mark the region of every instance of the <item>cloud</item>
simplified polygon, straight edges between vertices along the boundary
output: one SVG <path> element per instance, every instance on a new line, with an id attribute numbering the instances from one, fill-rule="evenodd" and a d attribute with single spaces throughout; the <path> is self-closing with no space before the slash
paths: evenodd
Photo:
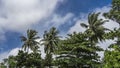
<path id="1" fill-rule="evenodd" d="M 63 25 L 67 28 L 66 26 L 71 25 L 73 20 L 75 16 L 73 13 L 67 12 L 69 13 L 64 14 L 54 13 L 48 18 L 47 17 L 47 21 L 46 19 L 40 23 L 34 26 L 33 29 L 36 29 L 38 32 L 40 36 L 42 36 L 45 30 L 49 30 L 51 27 L 55 27 L 59 30 L 62 26 L 63 28 Z M 60 36 L 65 36 L 64 31 L 65 30 L 60 30 Z"/>
<path id="2" fill-rule="evenodd" d="M 0 8 L 4 11 L 2 12 L 1 13 L 0 19 L 1 21 L 0 25 L 1 23 L 4 29 L 5 28 L 6 28 L 14 30 L 23 30 L 28 27 L 32 25 L 33 24 L 38 23 L 39 19 L 40 21 L 41 19 L 46 17 L 50 15 L 54 9 L 57 3 L 57 1 L 55 0 L 10 0 L 12 1 L 8 0 L 2 0 L 3 5 L 2 6 L 4 7 Z M 7 25 L 9 25 L 8 27 L 4 27 Z"/>
<path id="3" fill-rule="evenodd" d="M 86 29 L 82 27 L 81 28 L 80 23 L 87 23 L 87 15 L 89 14 L 81 13 L 80 14 L 77 18 L 76 16 L 73 21 L 76 23 L 71 27 L 70 28 L 67 33 L 80 32 L 84 32 L 85 30 Z"/>
<path id="4" fill-rule="evenodd" d="M 119 24 L 116 22 L 112 20 L 108 19 L 106 19 L 103 15 L 103 13 L 109 12 L 111 8 L 109 5 L 107 6 L 105 6 L 101 8 L 96 8 L 93 12 L 97 13 L 100 12 L 101 12 L 101 13 L 98 18 L 98 19 L 109 20 L 109 22 L 106 22 L 103 26 L 109 29 L 113 30 L 115 28 L 119 28 Z"/>
<path id="5" fill-rule="evenodd" d="M 67 13 L 66 15 L 54 14 L 51 18 L 51 19 L 46 22 L 46 26 L 51 25 L 56 27 L 60 27 L 59 26 L 64 24 L 69 21 L 74 17 L 74 14 L 72 13 Z"/>
<path id="6" fill-rule="evenodd" d="M 82 13 L 79 17 L 81 18 L 77 19 L 75 25 L 74 25 L 69 29 L 68 33 L 71 33 L 75 31 L 78 32 L 82 32 L 86 30 L 80 26 L 80 23 L 86 23 L 86 25 L 88 20 L 87 19 L 88 13 L 84 14 L 86 13 Z M 101 8 L 97 8 L 92 11 L 96 13 L 100 12 L 101 12 L 101 13 L 98 18 L 99 19 L 107 20 L 109 19 L 106 19 L 103 15 L 103 13 L 107 12 L 111 9 L 109 5 L 107 6 L 105 6 Z M 117 29 L 119 27 L 118 23 L 114 22 L 116 21 L 109 20 L 109 21 L 110 22 L 106 22 L 103 26 L 107 28 L 112 30 L 116 27 Z"/>
<path id="7" fill-rule="evenodd" d="M 110 8 L 111 9 L 110 5 L 106 5 L 108 6 L 104 6 L 101 8 L 97 8 L 93 10 L 93 12 L 98 13 L 98 12 L 102 13 L 109 12 Z"/>
<path id="8" fill-rule="evenodd" d="M 88 21 L 86 20 L 82 19 L 84 20 L 77 20 L 75 25 L 70 28 L 68 32 L 69 33 L 73 33 L 74 31 L 77 32 L 84 32 L 86 29 L 80 26 L 80 23 L 86 23 Z"/>
<path id="9" fill-rule="evenodd" d="M 18 32 L 23 31 L 35 24 L 40 23 L 39 21 L 40 21 L 45 18 L 49 17 L 54 11 L 57 5 L 61 2 L 63 2 L 63 0 L 0 0 L 0 11 L 1 9 L 0 14 L 0 35 L 3 37 L 0 37 L 0 39 L 3 39 L 4 37 L 4 32 L 7 30 L 17 31 Z"/>
<path id="10" fill-rule="evenodd" d="M 99 44 L 98 45 L 105 50 L 107 49 L 109 45 L 115 43 L 115 40 L 107 40 L 104 42 L 99 42 Z M 104 52 L 98 52 L 98 53 L 101 57 L 101 60 L 104 56 Z"/>

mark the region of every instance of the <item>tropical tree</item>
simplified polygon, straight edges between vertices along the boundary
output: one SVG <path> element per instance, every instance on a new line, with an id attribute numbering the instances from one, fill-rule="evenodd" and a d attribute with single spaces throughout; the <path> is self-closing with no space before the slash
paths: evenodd
<path id="1" fill-rule="evenodd" d="M 104 54 L 105 58 L 104 56 L 103 62 L 104 60 L 103 64 L 104 64 L 103 68 L 119 68 L 120 66 L 120 46 L 116 44 L 118 44 L 119 43 L 115 43 L 111 45 L 110 44 L 109 49 L 106 50 Z"/>
<path id="2" fill-rule="evenodd" d="M 51 66 L 53 66 L 52 60 L 53 62 L 52 54 L 46 54 L 45 58 L 43 63 L 44 63 L 43 65 L 44 67 L 49 66 L 47 67 L 51 68 Z"/>
<path id="3" fill-rule="evenodd" d="M 103 26 L 104 23 L 108 21 L 109 20 L 98 19 L 98 17 L 100 13 L 91 13 L 93 14 L 89 14 L 88 17 L 88 24 L 82 23 L 81 24 L 82 27 L 86 28 L 86 31 L 85 31 L 89 36 L 89 40 L 91 40 L 91 44 L 93 42 L 96 42 L 101 41 L 105 39 L 103 35 L 104 35 L 106 30 L 109 30 Z"/>
<path id="4" fill-rule="evenodd" d="M 45 47 L 44 46 L 45 53 L 49 54 L 47 53 L 54 53 L 54 51 L 57 47 L 57 44 L 59 40 L 58 32 L 59 34 L 58 29 L 57 31 L 55 27 L 52 27 L 49 32 L 45 31 L 43 37 L 43 41 L 42 39 L 43 43 L 42 43 Z"/>
<path id="5" fill-rule="evenodd" d="M 32 53 L 28 54 L 28 56 L 26 60 L 26 66 L 29 68 L 29 67 L 34 68 L 42 68 L 42 65 L 41 60 L 42 62 L 41 54 L 37 53 Z"/>
<path id="6" fill-rule="evenodd" d="M 44 50 L 46 54 L 46 59 L 45 60 L 46 62 L 45 63 L 50 65 L 47 66 L 51 67 L 52 64 L 48 64 L 52 62 L 51 60 L 52 58 L 52 53 L 53 55 L 56 49 L 57 49 L 57 45 L 59 41 L 59 38 L 58 33 L 59 33 L 57 29 L 54 27 L 52 27 L 49 31 L 45 31 L 43 37 L 42 41 L 43 41 L 42 45 L 44 45 Z M 48 58 L 48 59 L 47 60 L 47 58 Z M 51 61 L 48 61 L 49 60 Z"/>
<path id="7" fill-rule="evenodd" d="M 95 47 L 90 46 L 91 43 L 89 39 L 88 41 L 88 36 L 84 33 L 76 33 L 74 32 L 73 34 L 69 34 L 67 38 L 68 39 L 63 40 L 61 47 L 58 54 L 59 56 L 57 58 L 56 62 L 60 68 L 67 68 L 65 67 L 72 68 L 77 68 L 90 67 L 94 66 L 94 67 L 100 64 L 100 60 L 99 59 L 100 57 L 96 52 L 104 50 L 98 46 L 93 46 Z M 96 43 L 92 44 L 92 45 L 96 45 L 94 44 Z"/>
<path id="8" fill-rule="evenodd" d="M 6 66 L 7 67 L 8 66 L 10 68 L 15 68 L 16 66 L 16 59 L 15 61 L 16 57 L 14 56 L 9 56 L 9 57 L 4 59 L 4 63 Z"/>
<path id="9" fill-rule="evenodd" d="M 41 58 L 41 54 L 37 53 L 32 53 L 28 54 L 28 53 L 21 50 L 20 50 L 17 56 L 16 57 L 16 63 L 17 61 L 16 65 L 17 67 L 22 68 L 22 67 L 29 68 L 41 68 L 42 66 L 42 62 L 41 64 L 42 59 Z"/>
<path id="10" fill-rule="evenodd" d="M 0 68 L 6 68 L 5 64 L 2 62 L 0 64 Z"/>
<path id="11" fill-rule="evenodd" d="M 105 17 L 112 20 L 117 22 L 119 24 L 119 28 L 118 29 L 116 28 L 108 34 L 111 39 L 112 36 L 112 39 L 116 40 L 114 39 L 118 39 L 115 41 L 116 43 L 111 44 L 107 50 L 105 51 L 104 56 L 105 56 L 104 59 L 104 68 L 119 68 L 120 67 L 119 63 L 120 65 L 119 59 L 120 61 L 120 52 L 119 54 L 120 48 L 120 0 L 112 0 L 111 10 L 109 12 L 105 13 L 104 14 Z"/>
<path id="12" fill-rule="evenodd" d="M 30 49 L 35 52 L 39 47 L 39 45 L 38 47 L 39 42 L 35 40 L 39 39 L 39 36 L 37 36 L 37 31 L 30 29 L 28 29 L 27 32 L 27 36 L 25 37 L 26 36 L 21 36 L 21 40 L 23 43 L 22 48 L 26 51 L 28 52 L 29 50 Z"/>
<path id="13" fill-rule="evenodd" d="M 26 66 L 27 59 L 28 57 L 28 53 L 21 50 L 19 50 L 17 57 L 16 55 L 17 67 L 21 68 L 25 66 Z"/>
<path id="14" fill-rule="evenodd" d="M 111 8 L 113 8 L 108 12 L 103 14 L 105 17 L 117 22 L 119 25 L 120 27 L 120 0 L 112 0 L 112 4 Z"/>

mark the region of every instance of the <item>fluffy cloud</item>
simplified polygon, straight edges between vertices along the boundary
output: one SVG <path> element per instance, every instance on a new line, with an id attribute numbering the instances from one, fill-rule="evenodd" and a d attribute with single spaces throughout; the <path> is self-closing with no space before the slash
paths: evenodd
<path id="1" fill-rule="evenodd" d="M 0 18 L 2 26 L 4 28 L 15 30 L 22 30 L 32 25 L 33 24 L 37 23 L 38 21 L 45 17 L 49 16 L 50 14 L 54 9 L 57 3 L 57 1 L 55 0 L 48 0 L 50 1 L 46 0 L 10 0 L 12 1 L 8 0 L 2 0 L 2 4 L 3 3 L 1 8 L 2 10 L 0 16 L 1 14 Z M 6 25 L 10 25 L 6 27 L 5 27 Z"/>
<path id="2" fill-rule="evenodd" d="M 84 32 L 85 30 L 86 29 L 82 27 L 81 28 L 80 23 L 86 23 L 88 21 L 86 20 L 82 19 L 84 20 L 77 20 L 75 25 L 70 28 L 68 32 L 69 33 L 71 33 L 75 31 L 78 32 Z"/>
<path id="3" fill-rule="evenodd" d="M 66 13 L 68 14 L 61 16 L 63 15 L 58 14 L 54 14 L 52 17 L 52 19 L 50 19 L 50 20 L 46 22 L 46 26 L 50 25 L 58 27 L 61 25 L 62 25 L 71 20 L 74 16 L 74 14 L 72 13 Z"/>
<path id="4" fill-rule="evenodd" d="M 35 24 L 40 23 L 38 22 L 45 18 L 49 17 L 54 11 L 58 3 L 64 1 L 62 0 L 0 0 L 0 11 L 1 9 L 0 14 L 0 33 L 1 37 L 0 35 L 0 40 L 4 38 L 4 34 L 5 30 L 19 31 L 23 31 Z"/>
<path id="5" fill-rule="evenodd" d="M 84 32 L 85 30 L 86 29 L 82 27 L 81 28 L 80 23 L 87 23 L 87 15 L 89 14 L 81 13 L 80 13 L 79 17 L 75 17 L 74 19 L 75 23 L 68 31 L 67 33 L 73 33 L 74 31 L 77 32 Z"/>

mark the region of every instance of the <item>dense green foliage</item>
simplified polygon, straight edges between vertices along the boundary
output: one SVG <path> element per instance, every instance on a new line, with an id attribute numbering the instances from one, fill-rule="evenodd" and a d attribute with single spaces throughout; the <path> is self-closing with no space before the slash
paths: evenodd
<path id="1" fill-rule="evenodd" d="M 98 19 L 98 17 L 100 13 L 90 13 L 88 16 L 88 22 L 84 23 L 82 23 L 79 25 L 86 29 L 84 32 L 74 32 L 70 34 L 68 34 L 66 38 L 62 39 L 61 38 L 59 35 L 59 31 L 54 27 L 52 27 L 49 31 L 45 31 L 41 40 L 42 41 L 36 41 L 39 39 L 38 32 L 34 30 L 29 29 L 28 31 L 27 29 L 27 34 L 26 36 L 22 36 L 20 37 L 23 44 L 21 49 L 16 56 L 10 56 L 7 58 L 3 59 L 3 62 L 0 63 L 0 68 L 41 68 L 120 68 L 120 28 L 114 28 L 114 30 L 111 30 L 104 27 L 103 24 L 107 22 L 109 20 Z M 112 3 L 111 9 L 109 12 L 102 14 L 107 18 L 117 22 L 120 26 L 120 0 L 113 0 Z M 112 40 L 116 42 L 114 43 L 113 43 L 105 50 L 103 50 L 99 45 L 98 47 L 99 42 L 105 42 L 105 40 Z M 40 49 L 41 46 L 44 46 L 44 50 L 45 54 L 46 54 L 44 58 L 41 57 L 41 53 L 39 49 Z M 100 52 L 104 52 L 104 58 L 100 59 L 101 58 L 99 54 L 98 53 Z"/>

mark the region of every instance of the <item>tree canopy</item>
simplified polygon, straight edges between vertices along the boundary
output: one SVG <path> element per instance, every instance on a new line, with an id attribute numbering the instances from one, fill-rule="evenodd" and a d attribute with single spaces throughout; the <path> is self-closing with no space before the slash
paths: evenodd
<path id="1" fill-rule="evenodd" d="M 53 27 L 52 27 L 48 30 L 44 31 L 44 33 L 42 37 L 40 38 L 37 31 L 32 29 L 28 29 L 25 36 L 21 36 L 20 38 L 22 42 L 22 44 L 21 48 L 16 56 L 14 56 L 12 55 L 2 60 L 4 61 L 0 63 L 0 68 L 120 68 L 120 26 L 119 28 L 115 28 L 112 30 L 108 29 L 104 26 L 103 25 L 107 22 L 108 22 L 109 19 L 115 21 L 120 25 L 120 0 L 112 0 L 111 10 L 108 12 L 103 14 L 104 17 L 108 19 L 108 20 L 98 19 L 100 18 L 98 18 L 101 13 L 90 13 L 88 16 L 88 21 L 84 23 L 82 23 L 79 25 L 86 29 L 84 32 L 74 32 L 70 34 L 69 32 L 66 37 L 62 37 L 65 39 L 62 39 L 57 28 Z M 100 44 L 98 47 L 99 42 L 105 42 L 105 40 L 111 40 L 115 42 L 115 43 L 110 44 L 104 51 L 103 47 L 102 49 Z M 41 53 L 40 50 L 41 46 L 44 46 L 43 51 L 44 49 L 45 54 L 45 58 L 41 57 Z M 101 56 L 99 54 L 99 52 L 104 52 L 104 56 L 102 59 Z M 40 41 L 36 41 L 39 39 L 41 39 Z M 106 46 L 105 44 L 104 46 Z"/>

